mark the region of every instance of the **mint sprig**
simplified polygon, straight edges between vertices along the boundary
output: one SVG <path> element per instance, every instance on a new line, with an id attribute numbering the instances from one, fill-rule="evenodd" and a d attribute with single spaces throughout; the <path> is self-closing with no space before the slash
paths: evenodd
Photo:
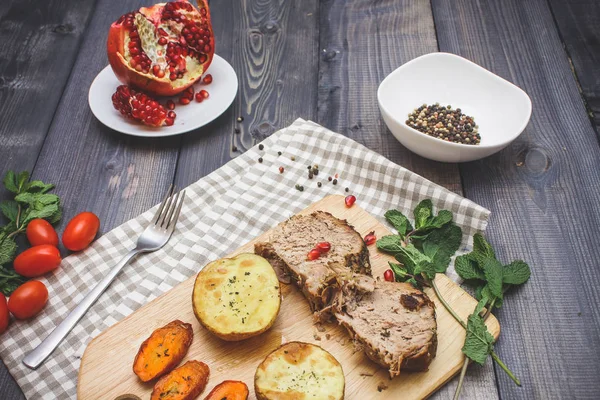
<path id="1" fill-rule="evenodd" d="M 0 227 L 0 292 L 9 295 L 27 279 L 16 273 L 10 265 L 16 256 L 17 250 L 16 237 L 26 231 L 27 226 L 32 219 L 42 218 L 54 223 L 60 220 L 61 216 L 60 200 L 58 196 L 48 193 L 55 186 L 38 180 L 30 181 L 28 172 L 24 171 L 17 174 L 9 170 L 2 181 L 8 191 L 14 194 L 14 199 L 0 202 L 0 211 L 7 221 L 6 225 Z"/>
<path id="2" fill-rule="evenodd" d="M 529 279 L 530 271 L 526 263 L 519 260 L 503 266 L 496 258 L 494 249 L 481 234 L 474 235 L 473 252 L 455 258 L 455 269 L 459 275 L 475 288 L 476 296 L 479 302 L 475 310 L 465 323 L 444 299 L 435 284 L 435 274 L 445 273 L 453 256 L 459 248 L 462 238 L 462 230 L 453 221 L 453 214 L 447 210 L 442 210 L 435 214 L 431 200 L 427 199 L 420 202 L 413 211 L 414 224 L 398 210 L 390 210 L 385 213 L 385 218 L 397 230 L 398 234 L 384 236 L 377 241 L 377 249 L 394 255 L 398 263 L 389 263 L 397 281 L 410 283 L 416 287 L 431 286 L 442 304 L 467 332 L 463 352 L 466 356 L 455 398 L 458 398 L 469 359 L 482 365 L 490 354 L 501 368 L 520 386 L 520 382 L 502 361 L 494 351 L 494 339 L 484 322 L 494 306 L 498 308 L 502 305 L 504 294 L 510 287 L 524 283 Z M 484 315 L 480 315 L 484 307 L 487 309 Z"/>

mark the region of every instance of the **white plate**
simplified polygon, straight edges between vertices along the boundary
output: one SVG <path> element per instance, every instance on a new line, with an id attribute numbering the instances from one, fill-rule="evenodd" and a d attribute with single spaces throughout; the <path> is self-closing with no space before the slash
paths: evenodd
<path id="1" fill-rule="evenodd" d="M 98 120 L 108 127 L 122 133 L 136 136 L 149 137 L 159 137 L 177 135 L 199 128 L 209 123 L 226 111 L 233 101 L 237 93 L 238 85 L 237 75 L 229 63 L 222 58 L 215 54 L 212 62 L 207 72 L 213 76 L 213 82 L 207 86 L 199 82 L 194 85 L 196 91 L 204 89 L 208 91 L 210 96 L 201 103 L 197 103 L 194 99 L 189 105 L 178 105 L 177 96 L 171 98 L 176 102 L 175 111 L 177 115 L 174 125 L 170 126 L 156 127 L 147 126 L 139 122 L 124 118 L 112 105 L 111 97 L 121 83 L 117 79 L 109 65 L 98 74 L 90 87 L 88 99 L 91 110 Z M 166 98 L 159 98 L 160 102 L 164 105 Z"/>

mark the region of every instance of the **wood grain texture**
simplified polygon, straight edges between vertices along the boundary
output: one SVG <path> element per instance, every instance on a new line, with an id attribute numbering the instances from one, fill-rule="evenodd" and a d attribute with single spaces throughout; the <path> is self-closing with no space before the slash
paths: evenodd
<path id="1" fill-rule="evenodd" d="M 25 0 L 3 2 L 0 12 L 0 116 L 0 175 L 9 170 L 31 170 L 34 166 L 70 73 L 90 16 L 94 10 L 95 0 L 80 0 L 76 8 L 65 2 L 52 0 L 44 2 Z M 19 399 L 24 398 L 19 388 L 2 363 L 0 367 L 0 399 Z M 3 199 L 8 195 L 2 187 L 0 191 Z"/>
<path id="2" fill-rule="evenodd" d="M 467 197 L 493 211 L 487 234 L 501 260 L 526 259 L 532 267 L 532 280 L 508 298 L 499 315 L 503 328 L 502 338 L 496 348 L 501 357 L 521 379 L 523 386 L 518 389 L 502 371 L 497 369 L 501 397 L 511 399 L 554 398 L 598 398 L 600 383 L 597 378 L 600 367 L 600 313 L 598 309 L 600 272 L 596 266 L 600 257 L 598 239 L 600 188 L 597 184 L 600 178 L 600 155 L 597 139 L 588 118 L 547 2 L 543 0 L 519 1 L 457 1 L 452 3 L 434 0 L 433 5 L 440 50 L 460 54 L 522 87 L 533 100 L 533 116 L 524 133 L 502 152 L 483 160 L 461 166 L 463 185 Z"/>
<path id="3" fill-rule="evenodd" d="M 408 400 L 424 398 L 458 372 L 462 363 L 461 347 L 464 341 L 465 331 L 439 302 L 433 291 L 428 289 L 427 293 L 435 303 L 438 328 L 438 353 L 426 373 L 405 373 L 391 381 L 386 370 L 376 365 L 353 347 L 347 333 L 336 323 L 324 324 L 326 332 L 319 332 L 315 325 L 307 301 L 294 285 L 282 285 L 283 298 L 279 315 L 273 327 L 262 335 L 240 342 L 225 342 L 213 336 L 197 322 L 194 316 L 191 303 L 191 295 L 195 277 L 191 277 L 96 337 L 87 347 L 82 359 L 78 381 L 78 397 L 84 399 L 111 399 L 124 394 L 135 394 L 145 399 L 152 389 L 152 384 L 144 384 L 131 372 L 131 366 L 139 345 L 155 329 L 175 319 L 194 324 L 194 340 L 185 359 L 196 359 L 207 363 L 212 370 L 208 389 L 225 379 L 243 380 L 251 389 L 256 367 L 269 353 L 283 343 L 290 341 L 302 341 L 317 344 L 333 354 L 342 365 L 346 379 L 346 399 L 381 399 L 400 398 Z M 333 195 L 322 199 L 300 213 L 309 213 L 316 210 L 328 211 L 339 218 L 346 219 L 362 234 L 373 231 L 380 237 L 391 233 L 388 229 L 365 211 L 356 205 L 350 208 L 344 207 L 343 196 Z M 476 301 L 443 274 L 435 278 L 442 294 L 462 318 L 466 318 L 476 305 Z M 393 258 L 376 250 L 375 246 L 370 246 L 370 258 L 374 276 L 381 276 Z M 253 252 L 253 242 L 267 240 L 270 232 L 265 232 L 233 253 Z M 487 322 L 490 332 L 497 338 L 500 327 L 493 315 Z M 381 392 L 376 387 L 382 382 L 389 387 Z M 252 390 L 249 399 L 256 399 Z M 112 385 L 105 385 L 108 378 Z"/>
<path id="4" fill-rule="evenodd" d="M 314 0 L 300 2 L 280 0 L 225 0 L 211 3 L 211 14 L 215 33 L 217 53 L 230 62 L 238 75 L 239 85 L 238 95 L 230 109 L 212 124 L 184 136 L 176 180 L 177 184 L 184 185 L 192 183 L 279 129 L 289 125 L 297 118 L 312 119 L 316 118 L 318 59 L 318 2 Z M 240 116 L 244 118 L 242 122 L 235 121 Z M 236 128 L 240 130 L 239 134 L 233 133 Z M 234 145 L 237 152 L 232 151 Z"/>
<path id="5" fill-rule="evenodd" d="M 407 61 L 424 54 L 437 51 L 436 36 L 429 0 L 402 0 L 366 1 L 323 0 L 320 9 L 320 45 L 318 123 L 334 131 L 346 135 L 395 162 L 457 193 L 462 193 L 457 165 L 437 163 L 415 155 L 402 146 L 387 129 L 381 117 L 377 102 L 377 90 L 380 83 L 387 75 Z"/>
<path id="6" fill-rule="evenodd" d="M 121 15 L 148 3 L 141 0 L 126 0 L 116 3 L 109 0 L 100 0 L 91 20 L 71 75 L 33 173 L 33 177 L 57 184 L 56 192 L 63 199 L 64 215 L 58 227 L 59 231 L 73 215 L 84 210 L 96 213 L 101 219 L 101 232 L 105 232 L 146 210 L 160 201 L 174 177 L 181 137 L 148 139 L 128 136 L 114 131 L 101 124 L 90 111 L 87 98 L 89 88 L 93 79 L 108 63 L 105 50 L 106 39 L 109 25 Z"/>
<path id="7" fill-rule="evenodd" d="M 594 0 L 549 0 L 552 12 L 558 27 L 561 38 L 569 56 L 581 90 L 596 128 L 598 134 L 600 125 L 600 4 Z"/>

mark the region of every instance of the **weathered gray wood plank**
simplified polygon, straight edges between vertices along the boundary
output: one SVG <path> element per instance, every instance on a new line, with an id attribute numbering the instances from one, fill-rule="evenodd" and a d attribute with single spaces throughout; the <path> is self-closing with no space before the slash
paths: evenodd
<path id="1" fill-rule="evenodd" d="M 51 0 L 44 2 L 26 0 L 22 1 L 5 1 L 0 9 L 0 116 L 0 170 L 2 174 L 7 170 L 32 170 L 68 78 L 84 32 L 95 5 L 95 0 L 80 1 L 76 8 L 65 2 Z M 22 393 L 4 366 L 0 362 L 0 398 L 7 399 L 23 398 Z"/>
<path id="2" fill-rule="evenodd" d="M 554 398 L 597 398 L 600 392 L 600 384 L 597 378 L 600 367 L 600 313 L 597 306 L 600 298 L 597 288 L 600 283 L 598 236 L 600 188 L 600 156 L 597 139 L 585 110 L 547 2 L 543 0 L 519 1 L 475 1 L 463 0 L 451 2 L 433 0 L 433 7 L 440 49 L 464 56 L 522 87 L 533 100 L 533 113 L 531 122 L 521 137 L 501 153 L 481 161 L 461 165 L 465 195 L 493 211 L 487 233 L 502 260 L 522 258 L 530 262 L 533 272 L 532 280 L 509 298 L 498 315 L 503 329 L 497 348 L 498 353 L 521 379 L 524 387 L 517 388 L 504 373 L 496 368 L 501 397 L 509 399 Z"/>
<path id="3" fill-rule="evenodd" d="M 560 34 L 569 56 L 583 95 L 596 127 L 597 132 L 600 125 L 600 4 L 594 0 L 550 0 L 549 3 Z"/>
<path id="4" fill-rule="evenodd" d="M 238 95 L 231 108 L 214 123 L 195 132 L 185 135 L 180 156 L 176 179 L 178 185 L 186 185 L 201 178 L 275 131 L 290 124 L 297 118 L 312 119 L 316 118 L 318 58 L 318 2 L 314 0 L 300 2 L 255 0 L 247 1 L 226 0 L 211 3 L 211 14 L 215 32 L 217 53 L 229 61 L 237 72 L 239 83 Z M 235 120 L 240 116 L 244 117 L 242 123 Z M 236 128 L 240 130 L 239 134 L 233 133 Z M 233 152 L 233 146 L 237 147 L 237 152 Z"/>
<path id="5" fill-rule="evenodd" d="M 319 99 L 318 122 L 331 129 L 350 137 L 399 164 L 460 194 L 461 186 L 457 167 L 427 160 L 412 153 L 398 143 L 387 129 L 380 115 L 376 94 L 380 82 L 392 71 L 407 61 L 427 53 L 437 51 L 436 37 L 429 1 L 356 1 L 326 0 L 321 2 L 320 15 L 320 34 Z"/>
<path id="6" fill-rule="evenodd" d="M 387 129 L 380 115 L 376 94 L 379 83 L 392 71 L 407 61 L 427 53 L 437 51 L 436 35 L 429 1 L 362 1 L 348 2 L 341 0 L 321 1 L 320 14 L 320 48 L 318 122 L 331 129 L 346 135 L 387 157 L 393 161 L 418 173 L 458 193 L 462 191 L 457 165 L 438 163 L 419 157 L 400 145 Z M 490 399 L 498 397 L 492 366 L 488 364 L 485 368 L 470 369 L 463 391 L 465 398 L 483 398 Z M 457 382 L 456 378 L 432 397 L 442 399 L 452 399 Z"/>

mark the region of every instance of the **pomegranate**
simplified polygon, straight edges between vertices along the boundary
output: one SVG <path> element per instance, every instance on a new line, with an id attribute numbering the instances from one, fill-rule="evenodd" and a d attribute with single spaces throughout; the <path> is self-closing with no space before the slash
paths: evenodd
<path id="1" fill-rule="evenodd" d="M 320 257 L 321 253 L 318 249 L 314 248 L 308 253 L 307 258 L 310 261 L 318 259 Z"/>
<path id="2" fill-rule="evenodd" d="M 318 243 L 317 243 L 315 248 L 321 253 L 323 254 L 328 252 L 331 248 L 331 244 L 328 242 L 320 242 Z"/>
<path id="3" fill-rule="evenodd" d="M 354 195 L 350 195 L 345 197 L 345 203 L 346 207 L 350 207 L 355 203 L 356 199 L 356 198 Z"/>
<path id="4" fill-rule="evenodd" d="M 389 269 L 384 272 L 384 277 L 385 281 L 392 282 L 394 282 L 395 281 L 395 277 L 393 271 L 390 269 Z"/>
<path id="5" fill-rule="evenodd" d="M 374 231 L 372 231 L 364 237 L 364 241 L 367 246 L 371 245 L 375 243 L 377 239 L 375 234 Z"/>
<path id="6" fill-rule="evenodd" d="M 211 83 L 213 79 L 211 74 L 208 74 L 203 78 L 202 82 L 207 85 Z"/>
<path id="7" fill-rule="evenodd" d="M 125 85 L 120 85 L 112 97 L 113 106 L 124 116 L 128 118 L 140 121 L 147 125 L 154 126 L 173 125 L 176 115 L 174 111 L 169 111 L 154 99 L 143 93 L 137 91 Z"/>
<path id="8" fill-rule="evenodd" d="M 197 0 L 200 7 L 196 8 L 186 0 L 178 0 L 174 2 L 162 3 L 149 7 L 143 7 L 138 10 L 124 15 L 111 25 L 108 36 L 107 51 L 110 64 L 117 78 L 123 83 L 155 95 L 172 96 L 182 92 L 200 79 L 211 63 L 214 53 L 214 39 L 207 0 Z"/>

